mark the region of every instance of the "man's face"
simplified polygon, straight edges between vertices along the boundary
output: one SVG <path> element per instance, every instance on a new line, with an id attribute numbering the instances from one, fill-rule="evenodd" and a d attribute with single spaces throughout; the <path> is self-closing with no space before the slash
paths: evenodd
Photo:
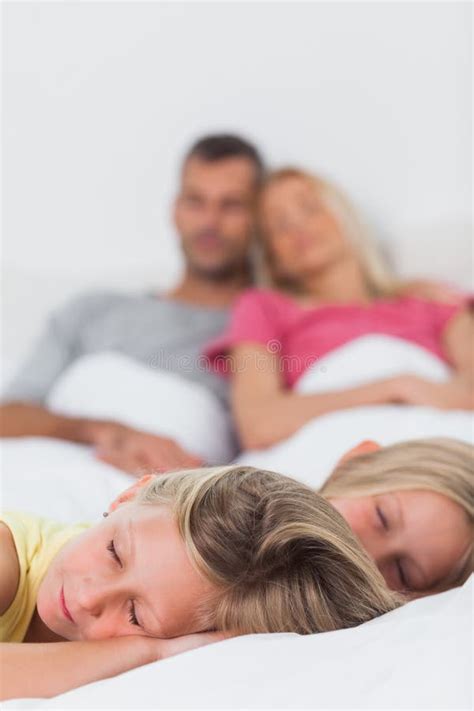
<path id="1" fill-rule="evenodd" d="M 184 166 L 180 191 L 175 203 L 174 217 L 176 226 L 181 238 L 182 247 L 187 265 L 193 272 L 214 280 L 229 278 L 241 270 L 247 259 L 254 228 L 254 208 L 256 181 L 255 167 L 250 159 L 243 157 L 236 157 L 211 162 L 196 158 L 189 159 Z"/>

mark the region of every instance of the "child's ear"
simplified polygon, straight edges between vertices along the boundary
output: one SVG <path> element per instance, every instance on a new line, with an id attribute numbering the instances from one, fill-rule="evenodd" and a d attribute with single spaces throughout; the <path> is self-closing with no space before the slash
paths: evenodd
<path id="1" fill-rule="evenodd" d="M 147 484 L 155 475 L 149 474 L 143 476 L 139 479 L 131 486 L 124 491 L 110 504 L 109 508 L 109 512 L 112 512 L 122 504 L 133 499 L 141 488 Z"/>
<path id="2" fill-rule="evenodd" d="M 377 451 L 383 448 L 381 445 L 374 441 L 368 440 L 364 440 L 344 454 L 339 461 L 338 464 L 339 465 L 355 457 Z"/>

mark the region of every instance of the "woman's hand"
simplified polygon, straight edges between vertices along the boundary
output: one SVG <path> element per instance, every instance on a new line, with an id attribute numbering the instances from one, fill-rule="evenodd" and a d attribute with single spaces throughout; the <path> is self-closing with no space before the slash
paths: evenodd
<path id="1" fill-rule="evenodd" d="M 454 376 L 447 382 L 435 382 L 413 375 L 406 375 L 398 376 L 392 379 L 392 387 L 394 394 L 394 401 L 406 404 L 432 407 L 446 410 L 457 409 L 474 410 L 474 382 L 466 376 L 459 374 Z"/>

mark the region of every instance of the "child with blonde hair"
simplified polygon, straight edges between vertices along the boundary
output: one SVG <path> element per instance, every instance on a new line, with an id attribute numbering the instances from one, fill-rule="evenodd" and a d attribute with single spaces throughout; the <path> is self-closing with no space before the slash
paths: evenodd
<path id="1" fill-rule="evenodd" d="M 274 472 L 241 465 L 184 471 L 142 478 L 113 503 L 104 520 L 96 525 L 63 526 L 22 514 L 4 514 L 0 528 L 0 628 L 3 698 L 50 696 L 231 635 L 272 632 L 312 633 L 355 626 L 397 607 L 401 598 L 389 590 L 376 567 L 333 506 L 309 488 Z"/>
<path id="2" fill-rule="evenodd" d="M 473 570 L 474 476 L 474 447 L 467 443 L 448 438 L 431 438 L 398 443 L 384 448 L 372 441 L 363 442 L 344 457 L 319 492 L 342 514 L 366 550 L 374 560 L 391 588 L 416 596 L 442 591 L 463 584 Z"/>

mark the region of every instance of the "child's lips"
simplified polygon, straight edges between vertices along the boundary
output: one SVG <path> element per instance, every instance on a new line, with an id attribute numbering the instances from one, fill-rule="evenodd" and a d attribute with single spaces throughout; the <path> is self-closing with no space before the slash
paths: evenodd
<path id="1" fill-rule="evenodd" d="M 64 615 L 67 619 L 73 623 L 74 623 L 74 620 L 67 606 L 64 595 L 64 589 L 62 586 L 60 593 L 60 606 Z"/>

